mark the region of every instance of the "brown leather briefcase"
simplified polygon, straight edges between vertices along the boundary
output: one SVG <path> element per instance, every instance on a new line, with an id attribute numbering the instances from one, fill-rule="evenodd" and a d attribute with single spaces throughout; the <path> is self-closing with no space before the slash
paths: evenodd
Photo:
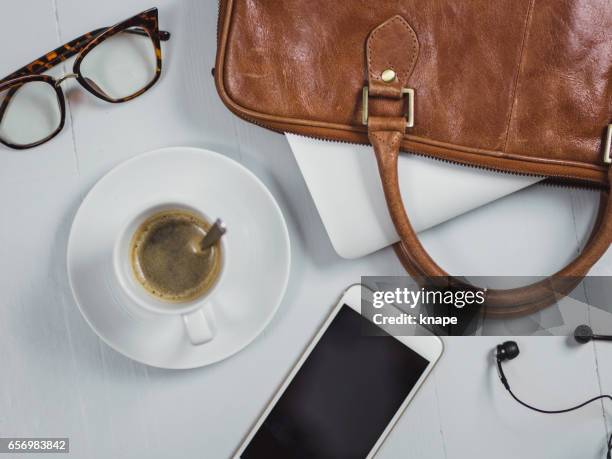
<path id="1" fill-rule="evenodd" d="M 401 151 L 499 171 L 544 176 L 553 182 L 601 189 L 601 208 L 591 236 L 579 257 L 550 278 L 515 290 L 487 290 L 488 313 L 496 315 L 523 314 L 545 306 L 555 301 L 554 291 L 567 293 L 605 252 L 612 241 L 612 204 L 610 200 L 610 139 L 612 132 L 612 7 L 609 0 L 502 0 L 498 1 L 408 0 L 348 1 L 308 0 L 224 0 L 220 2 L 215 78 L 218 92 L 229 109 L 242 118 L 271 129 L 327 139 L 373 145 L 389 211 L 401 240 L 394 249 L 409 273 L 419 279 L 442 279 L 450 285 L 461 285 L 434 262 L 418 240 L 404 208 L 398 187 L 397 158 Z"/>

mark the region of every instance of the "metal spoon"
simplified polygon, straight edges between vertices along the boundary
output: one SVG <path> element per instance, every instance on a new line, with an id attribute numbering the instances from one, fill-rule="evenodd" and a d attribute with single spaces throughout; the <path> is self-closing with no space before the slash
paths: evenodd
<path id="1" fill-rule="evenodd" d="M 221 219 L 217 219 L 207 232 L 200 244 L 200 248 L 203 252 L 208 249 L 218 242 L 225 233 L 227 229 L 225 225 Z"/>

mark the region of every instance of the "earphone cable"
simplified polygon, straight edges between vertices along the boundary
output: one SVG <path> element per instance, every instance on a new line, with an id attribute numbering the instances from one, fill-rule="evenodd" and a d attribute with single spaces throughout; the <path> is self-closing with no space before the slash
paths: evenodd
<path id="1" fill-rule="evenodd" d="M 603 394 L 592 398 L 584 402 L 569 408 L 557 410 L 546 410 L 538 408 L 527 403 L 518 398 L 511 389 L 502 367 L 502 362 L 498 359 L 497 361 L 498 373 L 502 383 L 513 399 L 521 405 L 531 410 L 544 414 L 562 414 L 577 410 L 596 401 L 605 399 L 612 400 L 612 396 L 607 394 Z M 612 435 L 611 433 L 607 445 L 607 459 L 612 459 Z"/>
<path id="2" fill-rule="evenodd" d="M 569 408 L 557 410 L 545 410 L 532 406 L 518 398 L 511 389 L 502 367 L 502 363 L 498 358 L 497 364 L 499 376 L 503 385 L 514 399 L 523 406 L 534 411 L 546 414 L 562 414 L 576 410 L 596 401 L 604 399 L 608 399 L 612 401 L 612 396 L 607 394 L 603 394 L 592 398 L 575 406 Z"/>
<path id="3" fill-rule="evenodd" d="M 542 409 L 532 406 L 521 400 L 515 395 L 511 389 L 508 389 L 508 391 L 513 398 L 520 404 L 527 408 L 540 413 L 547 414 L 561 414 L 577 410 L 589 404 L 599 400 L 606 399 L 612 400 L 612 396 L 608 395 L 601 395 L 588 400 L 580 404 L 566 409 L 554 410 L 546 410 Z"/>

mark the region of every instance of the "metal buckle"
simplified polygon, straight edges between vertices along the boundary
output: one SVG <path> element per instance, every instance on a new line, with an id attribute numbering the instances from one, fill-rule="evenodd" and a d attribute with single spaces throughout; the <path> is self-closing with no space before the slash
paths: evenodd
<path id="1" fill-rule="evenodd" d="M 611 152 L 612 138 L 612 124 L 609 124 L 607 128 L 606 141 L 605 139 L 604 154 L 603 159 L 604 163 L 608 164 L 612 164 Z"/>
<path id="2" fill-rule="evenodd" d="M 407 121 L 405 127 L 410 128 L 414 126 L 414 103 L 415 93 L 414 89 L 410 88 L 401 88 L 401 95 L 407 95 L 408 100 L 407 104 L 407 108 L 405 116 Z M 362 124 L 367 126 L 368 122 L 369 114 L 368 110 L 369 88 L 368 86 L 364 86 L 362 92 Z"/>

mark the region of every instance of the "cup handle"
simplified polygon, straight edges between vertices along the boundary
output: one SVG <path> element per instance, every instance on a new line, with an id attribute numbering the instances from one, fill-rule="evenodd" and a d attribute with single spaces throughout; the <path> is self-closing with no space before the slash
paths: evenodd
<path id="1" fill-rule="evenodd" d="M 210 322 L 206 317 L 203 308 L 202 308 L 182 316 L 184 325 L 188 336 L 193 345 L 199 345 L 204 344 L 210 341 L 214 338 L 215 334 L 214 328 Z"/>

